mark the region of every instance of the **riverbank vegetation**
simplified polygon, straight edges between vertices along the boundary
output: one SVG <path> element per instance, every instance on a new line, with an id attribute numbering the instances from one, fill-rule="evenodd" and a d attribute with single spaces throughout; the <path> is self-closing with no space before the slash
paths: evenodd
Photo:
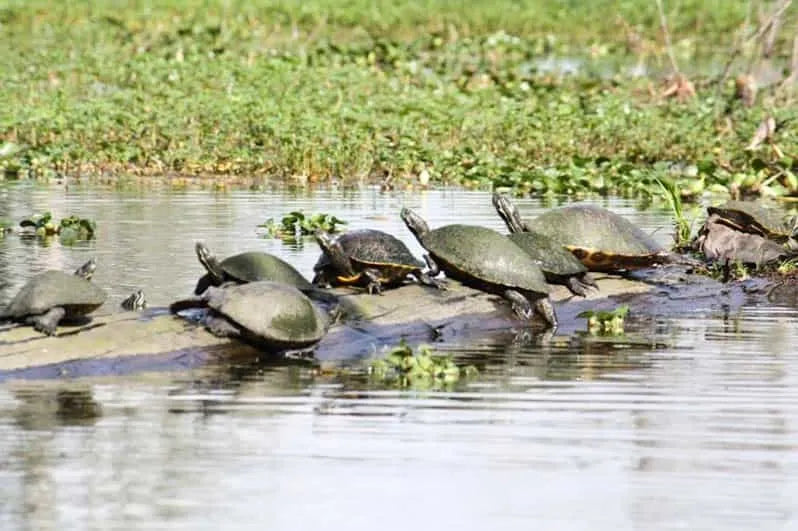
<path id="1" fill-rule="evenodd" d="M 503 0 L 476 2 L 390 0 L 320 1 L 160 0 L 153 2 L 52 3 L 41 0 L 9 0 L 0 10 L 0 27 L 7 45 L 0 49 L 4 99 L 0 109 L 0 162 L 6 178 L 117 175 L 257 175 L 294 184 L 379 182 L 386 186 L 454 183 L 469 186 L 506 186 L 530 193 L 651 195 L 660 193 L 658 181 L 669 180 L 686 199 L 708 190 L 738 194 L 798 195 L 798 123 L 795 118 L 798 9 L 787 0 L 597 0 L 590 2 L 550 2 L 543 0 Z"/>

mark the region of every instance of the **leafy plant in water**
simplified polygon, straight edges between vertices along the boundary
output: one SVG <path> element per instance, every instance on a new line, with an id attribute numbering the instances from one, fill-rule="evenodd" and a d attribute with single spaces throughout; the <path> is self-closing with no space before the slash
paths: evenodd
<path id="1" fill-rule="evenodd" d="M 82 218 L 73 215 L 66 218 L 62 218 L 57 225 L 54 221 L 51 212 L 48 211 L 40 214 L 36 214 L 24 219 L 20 223 L 20 227 L 33 229 L 35 236 L 42 238 L 59 235 L 62 244 L 71 244 L 78 240 L 87 240 L 95 237 L 96 229 L 96 222 L 86 218 Z"/>
<path id="2" fill-rule="evenodd" d="M 622 305 L 610 311 L 606 310 L 589 310 L 579 313 L 576 317 L 587 318 L 587 329 L 589 333 L 595 335 L 616 336 L 624 334 L 624 324 L 625 318 L 629 312 L 629 305 Z"/>
<path id="3" fill-rule="evenodd" d="M 400 387 L 432 388 L 456 384 L 462 378 L 469 378 L 475 376 L 479 371 L 472 365 L 461 367 L 454 363 L 451 356 L 436 354 L 430 347 L 423 345 L 418 347 L 416 352 L 402 340 L 385 358 L 372 361 L 369 367 L 369 373 L 372 378 L 384 383 L 394 384 Z"/>
<path id="4" fill-rule="evenodd" d="M 313 234 L 318 230 L 323 230 L 331 233 L 340 232 L 339 225 L 347 225 L 346 221 L 342 220 L 331 214 L 321 213 L 306 215 L 301 211 L 293 211 L 286 215 L 278 222 L 274 218 L 270 218 L 257 226 L 266 230 L 266 234 L 270 237 L 290 240 L 294 240 Z"/>
<path id="5" fill-rule="evenodd" d="M 681 196 L 673 181 L 661 179 L 655 179 L 661 189 L 664 197 L 670 206 L 674 218 L 675 230 L 675 249 L 684 249 L 689 248 L 691 237 L 691 223 L 685 218 L 684 214 Z"/>

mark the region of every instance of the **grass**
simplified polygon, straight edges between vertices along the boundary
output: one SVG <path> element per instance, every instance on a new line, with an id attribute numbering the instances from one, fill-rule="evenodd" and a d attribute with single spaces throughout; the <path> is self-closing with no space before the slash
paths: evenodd
<path id="1" fill-rule="evenodd" d="M 524 192 L 569 194 L 587 192 L 642 195 L 658 194 L 657 179 L 669 179 L 686 198 L 707 190 L 778 195 L 798 195 L 797 165 L 798 121 L 786 121 L 776 140 L 781 149 L 744 150 L 760 121 L 770 112 L 781 120 L 792 117 L 793 94 L 763 89 L 756 105 L 748 108 L 733 100 L 733 78 L 715 86 L 732 39 L 745 22 L 749 2 L 734 0 L 666 2 L 674 53 L 683 71 L 695 78 L 699 95 L 686 103 L 663 97 L 662 76 L 669 64 L 659 38 L 659 19 L 653 0 L 575 2 L 535 0 L 485 2 L 357 0 L 351 2 L 210 0 L 60 3 L 12 0 L 0 8 L 0 27 L 9 45 L 0 49 L 5 104 L 0 106 L 0 164 L 9 176 L 68 174 L 176 174 L 199 175 L 256 174 L 296 182 L 409 180 L 427 172 L 434 182 L 450 182 L 472 186 L 510 186 Z M 578 61 L 577 75 L 567 75 L 545 68 L 554 57 Z M 653 74 L 637 78 L 623 73 L 634 64 L 645 64 Z M 778 39 L 777 58 L 786 62 L 792 43 Z M 783 25 L 794 27 L 794 8 Z"/>

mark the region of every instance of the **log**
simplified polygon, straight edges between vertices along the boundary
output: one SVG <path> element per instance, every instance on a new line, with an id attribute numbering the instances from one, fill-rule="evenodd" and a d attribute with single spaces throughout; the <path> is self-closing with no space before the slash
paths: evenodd
<path id="1" fill-rule="evenodd" d="M 179 370 L 226 358 L 270 356 L 236 341 L 214 336 L 195 322 L 171 314 L 163 307 L 139 312 L 126 312 L 95 316 L 88 324 L 78 327 L 60 326 L 56 337 L 44 336 L 26 325 L 0 330 L 0 381 L 11 379 L 118 374 L 157 370 Z M 476 338 L 494 335 L 511 338 L 520 330 L 542 330 L 542 321 L 521 322 L 512 313 L 507 303 L 499 297 L 471 289 L 451 280 L 448 289 L 443 291 L 413 284 L 386 291 L 380 297 L 345 288 L 338 290 L 346 317 L 333 325 L 313 353 L 319 362 L 342 362 L 380 354 L 403 339 L 410 345 L 433 342 L 449 345 L 466 344 Z M 556 335 L 568 335 L 585 328 L 585 321 L 576 315 L 586 309 L 609 309 L 622 302 L 631 305 L 633 313 L 668 315 L 694 309 L 693 298 L 715 299 L 723 285 L 705 277 L 688 281 L 641 277 L 643 281 L 607 275 L 596 279 L 599 287 L 585 298 L 573 297 L 564 287 L 554 286 L 552 296 L 560 323 Z M 741 301 L 744 290 L 738 289 L 731 294 Z M 723 300 L 725 307 L 735 301 Z"/>

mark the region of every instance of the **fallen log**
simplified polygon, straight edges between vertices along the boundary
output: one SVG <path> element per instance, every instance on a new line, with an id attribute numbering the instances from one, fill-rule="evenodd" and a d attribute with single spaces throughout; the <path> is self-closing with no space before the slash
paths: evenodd
<path id="1" fill-rule="evenodd" d="M 152 370 L 176 370 L 193 367 L 215 360 L 242 356 L 257 357 L 265 354 L 238 342 L 214 336 L 195 322 L 170 314 L 164 307 L 140 312 L 127 312 L 96 316 L 86 325 L 78 327 L 59 326 L 57 336 L 47 337 L 24 325 L 0 331 L 0 381 L 17 378 L 43 378 L 131 373 Z M 511 337 L 520 330 L 542 330 L 541 322 L 521 323 L 502 298 L 480 292 L 450 281 L 448 290 L 442 291 L 410 284 L 375 297 L 347 289 L 339 290 L 345 318 L 334 324 L 314 352 L 316 360 L 334 362 L 358 359 L 377 354 L 403 339 L 411 345 L 428 342 L 465 345 L 476 337 L 499 335 Z M 708 278 L 694 276 L 662 280 L 661 276 L 634 280 L 609 275 L 597 278 L 599 289 L 585 298 L 574 297 L 563 287 L 555 286 L 552 296 L 560 323 L 557 335 L 567 335 L 585 328 L 585 321 L 576 315 L 587 309 L 609 309 L 622 302 L 631 306 L 633 313 L 675 315 L 696 307 L 691 299 L 700 298 L 707 300 L 706 307 L 719 306 L 721 302 L 712 302 L 724 288 L 727 292 L 722 305 L 740 304 L 744 295 L 752 290 L 731 289 Z"/>

